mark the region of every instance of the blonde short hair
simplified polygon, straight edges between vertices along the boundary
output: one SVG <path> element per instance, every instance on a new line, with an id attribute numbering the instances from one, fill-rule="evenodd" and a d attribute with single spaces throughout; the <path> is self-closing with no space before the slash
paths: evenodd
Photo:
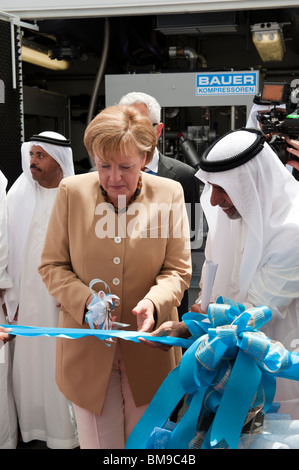
<path id="1" fill-rule="evenodd" d="M 84 144 L 88 152 L 93 158 L 100 153 L 103 158 L 110 160 L 113 155 L 127 153 L 135 149 L 142 158 L 146 153 L 146 163 L 150 162 L 154 153 L 157 141 L 156 133 L 150 120 L 132 106 L 127 106 L 115 105 L 102 110 L 90 123 L 86 129 L 84 137 Z"/>

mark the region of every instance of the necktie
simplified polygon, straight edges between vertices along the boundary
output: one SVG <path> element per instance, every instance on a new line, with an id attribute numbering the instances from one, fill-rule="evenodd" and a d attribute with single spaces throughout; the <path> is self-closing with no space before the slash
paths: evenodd
<path id="1" fill-rule="evenodd" d="M 157 173 L 153 171 L 146 167 L 145 167 L 144 171 L 149 174 L 151 174 L 156 175 Z"/>

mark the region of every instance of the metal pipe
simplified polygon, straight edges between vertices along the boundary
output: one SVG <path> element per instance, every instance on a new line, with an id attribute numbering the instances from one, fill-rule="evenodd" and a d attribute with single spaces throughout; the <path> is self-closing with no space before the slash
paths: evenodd
<path id="1" fill-rule="evenodd" d="M 235 121 L 236 123 L 235 116 L 235 107 L 233 104 L 231 107 L 231 130 L 235 130 Z"/>
<path id="2" fill-rule="evenodd" d="M 199 54 L 192 48 L 187 46 L 183 47 L 180 47 L 173 46 L 169 47 L 169 57 L 172 58 L 186 58 L 189 62 L 191 70 L 195 68 L 196 62 L 199 59 L 203 68 L 207 68 L 207 63 L 205 58 L 203 55 Z"/>
<path id="3" fill-rule="evenodd" d="M 95 106 L 97 101 L 99 88 L 102 80 L 106 65 L 108 55 L 110 30 L 109 20 L 106 17 L 105 21 L 104 34 L 104 42 L 101 60 L 96 77 L 92 94 L 88 111 L 87 122 L 87 126 L 93 118 Z M 89 156 L 91 167 L 93 167 L 94 163 L 93 158 Z"/>
<path id="4" fill-rule="evenodd" d="M 95 107 L 98 96 L 98 91 L 101 83 L 105 68 L 107 60 L 109 47 L 109 36 L 110 28 L 109 21 L 106 17 L 105 21 L 104 34 L 104 42 L 101 60 L 96 77 L 94 86 L 89 107 L 87 120 L 87 124 L 89 124 L 93 117 Z"/>

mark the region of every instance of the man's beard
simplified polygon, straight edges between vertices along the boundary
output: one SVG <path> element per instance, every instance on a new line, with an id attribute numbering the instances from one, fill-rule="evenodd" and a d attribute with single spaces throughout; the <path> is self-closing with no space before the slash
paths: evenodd
<path id="1" fill-rule="evenodd" d="M 240 213 L 236 210 L 235 211 L 235 212 L 231 214 L 230 215 L 226 214 L 229 218 L 229 219 L 234 220 L 240 219 L 241 217 Z"/>
<path id="2" fill-rule="evenodd" d="M 227 206 L 225 205 L 221 205 L 218 207 L 220 207 L 229 219 L 233 220 L 240 219 L 241 217 L 240 213 L 238 211 L 235 206 L 231 205 Z"/>

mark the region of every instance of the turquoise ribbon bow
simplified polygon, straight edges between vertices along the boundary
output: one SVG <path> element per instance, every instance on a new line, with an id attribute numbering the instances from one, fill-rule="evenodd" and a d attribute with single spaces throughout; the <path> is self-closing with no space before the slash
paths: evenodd
<path id="1" fill-rule="evenodd" d="M 154 429 L 169 428 L 169 417 L 179 401 L 188 393 L 188 409 L 173 430 L 168 431 L 167 449 L 186 449 L 196 433 L 199 414 L 203 412 L 213 413 L 214 417 L 201 447 L 205 449 L 222 447 L 237 448 L 244 423 L 250 409 L 260 406 L 266 413 L 272 403 L 275 393 L 277 376 L 299 381 L 299 354 L 289 352 L 281 345 L 275 343 L 259 330 L 273 316 L 268 307 L 263 306 L 246 310 L 244 306 L 224 297 L 219 297 L 215 304 L 209 305 L 208 316 L 189 312 L 182 317 L 192 336 L 193 343 L 184 354 L 179 366 L 170 373 L 157 392 L 143 416 L 130 435 L 126 445 L 127 449 L 150 448 L 150 438 Z"/>

